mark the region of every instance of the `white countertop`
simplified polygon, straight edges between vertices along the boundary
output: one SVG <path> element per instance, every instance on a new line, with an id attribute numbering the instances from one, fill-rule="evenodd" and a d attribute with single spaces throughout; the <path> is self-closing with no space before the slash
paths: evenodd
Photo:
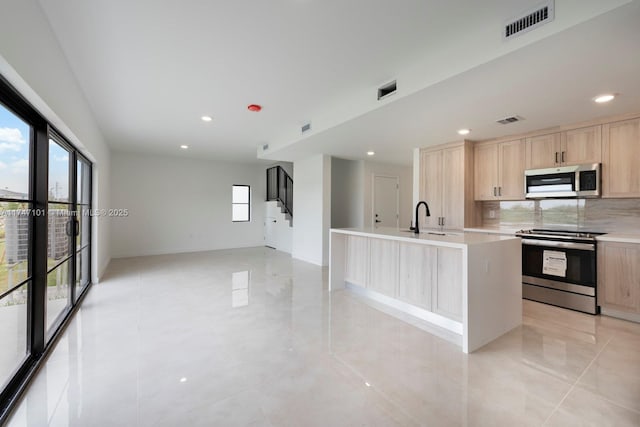
<path id="1" fill-rule="evenodd" d="M 460 248 L 471 245 L 480 244 L 504 240 L 515 239 L 516 237 L 507 236 L 496 234 L 484 234 L 476 232 L 450 231 L 422 230 L 418 236 L 411 231 L 402 231 L 402 229 L 392 228 L 373 228 L 367 227 L 364 228 L 331 229 L 331 232 L 389 239 L 414 243 L 421 243 Z"/>
<path id="2" fill-rule="evenodd" d="M 515 236 L 515 233 L 522 230 L 522 227 L 518 228 L 500 227 L 471 227 L 469 228 L 464 228 L 464 232 L 488 233 L 503 235 Z"/>
<path id="3" fill-rule="evenodd" d="M 606 241 L 626 243 L 635 243 L 640 244 L 640 234 L 635 233 L 610 233 L 603 235 L 596 238 L 597 241 Z"/>

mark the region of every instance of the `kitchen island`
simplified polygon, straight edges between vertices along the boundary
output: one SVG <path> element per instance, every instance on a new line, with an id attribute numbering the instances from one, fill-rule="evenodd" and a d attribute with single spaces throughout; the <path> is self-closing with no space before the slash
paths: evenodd
<path id="1" fill-rule="evenodd" d="M 347 288 L 358 294 L 458 335 L 463 352 L 471 353 L 522 323 L 521 245 L 520 238 L 469 232 L 437 232 L 426 230 L 417 236 L 413 232 L 387 228 L 361 228 L 357 229 L 331 229 L 329 287 L 330 291 Z"/>

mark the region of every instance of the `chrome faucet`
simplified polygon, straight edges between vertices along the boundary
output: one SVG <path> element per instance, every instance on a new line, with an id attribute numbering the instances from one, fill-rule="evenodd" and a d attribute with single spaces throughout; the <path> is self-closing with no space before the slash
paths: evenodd
<path id="1" fill-rule="evenodd" d="M 425 201 L 419 201 L 416 206 L 415 211 L 415 227 L 409 228 L 414 231 L 415 234 L 419 234 L 420 230 L 419 229 L 419 216 L 418 214 L 420 205 L 424 205 L 426 209 L 426 217 L 430 216 L 430 213 L 428 205 Z"/>

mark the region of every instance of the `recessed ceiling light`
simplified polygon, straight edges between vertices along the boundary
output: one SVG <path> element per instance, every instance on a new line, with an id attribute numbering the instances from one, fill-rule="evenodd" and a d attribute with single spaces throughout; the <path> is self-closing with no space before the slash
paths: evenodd
<path id="1" fill-rule="evenodd" d="M 208 122 L 212 121 L 212 117 L 208 116 L 204 115 L 206 116 L 202 116 L 201 119 L 206 122 Z"/>
<path id="2" fill-rule="evenodd" d="M 594 102 L 599 103 L 605 103 L 609 102 L 615 98 L 615 95 L 613 94 L 603 94 L 593 98 Z"/>
<path id="3" fill-rule="evenodd" d="M 458 133 L 458 134 L 462 135 L 466 135 L 470 133 L 470 129 L 461 129 L 457 131 Z"/>
<path id="4" fill-rule="evenodd" d="M 187 145 L 181 145 L 180 148 L 183 149 L 187 149 L 190 147 Z"/>
<path id="5" fill-rule="evenodd" d="M 186 377 L 182 377 L 180 380 L 181 383 L 187 382 L 187 378 Z"/>
<path id="6" fill-rule="evenodd" d="M 376 154 L 375 153 L 374 151 L 368 151 L 367 154 L 368 156 L 372 156 Z"/>

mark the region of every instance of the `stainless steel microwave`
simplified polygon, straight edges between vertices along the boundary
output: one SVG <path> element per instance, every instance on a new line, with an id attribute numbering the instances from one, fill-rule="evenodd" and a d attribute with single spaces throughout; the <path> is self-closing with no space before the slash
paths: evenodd
<path id="1" fill-rule="evenodd" d="M 555 198 L 593 198 L 601 196 L 601 167 L 599 163 L 587 164 L 539 169 L 525 170 L 525 198 L 530 199 Z"/>

